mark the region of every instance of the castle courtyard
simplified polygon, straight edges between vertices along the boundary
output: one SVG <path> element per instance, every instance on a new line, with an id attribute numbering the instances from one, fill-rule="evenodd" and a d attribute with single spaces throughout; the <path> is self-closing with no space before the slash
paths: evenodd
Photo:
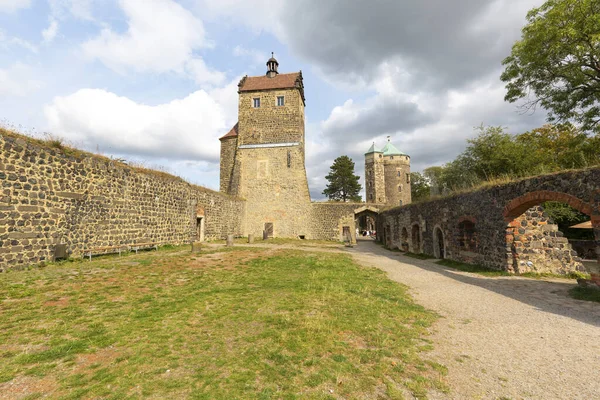
<path id="1" fill-rule="evenodd" d="M 274 240 L 245 245 L 240 238 L 232 248 L 216 242 L 205 245 L 200 253 L 190 253 L 187 246 L 49 265 L 45 268 L 19 271 L 0 275 L 0 321 L 4 329 L 0 334 L 0 399 L 47 398 L 304 398 L 359 399 L 380 398 L 484 399 L 551 398 L 589 399 L 598 397 L 595 369 L 600 362 L 600 311 L 595 303 L 571 299 L 567 292 L 577 284 L 564 278 L 539 280 L 512 276 L 490 277 L 453 270 L 429 260 L 418 260 L 382 247 L 369 238 L 351 248 L 325 241 Z"/>

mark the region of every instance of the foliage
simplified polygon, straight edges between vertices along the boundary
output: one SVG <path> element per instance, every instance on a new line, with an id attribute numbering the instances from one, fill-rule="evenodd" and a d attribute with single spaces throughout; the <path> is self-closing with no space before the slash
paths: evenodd
<path id="1" fill-rule="evenodd" d="M 421 200 L 426 199 L 430 196 L 430 189 L 431 185 L 429 179 L 425 175 L 418 172 L 411 172 L 410 176 L 411 186 L 411 195 L 412 201 L 417 201 Z"/>
<path id="2" fill-rule="evenodd" d="M 333 391 L 336 398 L 375 397 L 394 398 L 393 389 L 411 392 L 411 396 L 424 395 L 429 389 L 444 390 L 444 367 L 427 363 L 421 356 L 428 329 L 437 316 L 411 301 L 405 287 L 388 279 L 382 271 L 357 265 L 346 255 L 283 250 L 279 251 L 234 247 L 225 252 L 215 252 L 209 256 L 173 250 L 49 266 L 42 270 L 24 271 L 0 275 L 0 382 L 3 398 L 34 396 L 57 398 L 174 398 L 230 399 L 245 398 L 320 399 Z"/>
<path id="3" fill-rule="evenodd" d="M 570 226 L 586 221 L 590 219 L 586 214 L 584 214 L 564 203 L 558 202 L 553 202 L 549 201 L 542 204 L 545 212 L 555 224 L 557 224 L 560 231 L 564 233 L 567 238 L 573 239 L 594 240 L 594 235 L 592 229 L 569 229 Z"/>
<path id="4" fill-rule="evenodd" d="M 511 55 L 504 60 L 505 69 L 501 76 L 502 81 L 506 82 L 507 93 L 504 99 L 510 102 L 527 99 L 523 107 L 527 110 L 533 110 L 540 105 L 547 110 L 549 121 L 572 121 L 580 124 L 584 131 L 600 131 L 600 35 L 600 2 L 596 0 L 548 0 L 540 7 L 532 9 L 527 16 L 527 24 L 522 31 L 522 38 L 514 44 Z"/>
<path id="5" fill-rule="evenodd" d="M 362 200 L 359 193 L 362 188 L 359 182 L 360 177 L 354 174 L 354 167 L 355 165 L 351 158 L 345 155 L 335 158 L 333 165 L 330 167 L 330 171 L 326 178 L 329 182 L 326 188 L 322 193 L 332 200 L 345 202 L 350 201 L 360 202 Z"/>
<path id="6" fill-rule="evenodd" d="M 572 168 L 580 168 L 600 164 L 600 137 L 586 135 L 569 123 L 556 126 L 548 125 L 517 135 L 508 134 L 504 128 L 496 126 L 477 127 L 478 134 L 475 138 L 467 140 L 467 148 L 455 160 L 441 167 L 430 167 L 423 172 L 429 179 L 433 194 L 442 194 L 475 186 L 484 182 L 505 178 L 510 179 L 531 176 Z"/>

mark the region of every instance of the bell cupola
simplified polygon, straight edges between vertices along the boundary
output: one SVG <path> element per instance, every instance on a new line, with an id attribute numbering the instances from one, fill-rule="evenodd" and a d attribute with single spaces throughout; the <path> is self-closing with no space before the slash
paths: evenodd
<path id="1" fill-rule="evenodd" d="M 268 60 L 266 64 L 267 66 L 267 71 L 266 75 L 270 78 L 272 78 L 279 74 L 278 73 L 277 68 L 278 70 L 278 61 L 274 58 L 274 54 L 272 51 L 272 57 Z"/>

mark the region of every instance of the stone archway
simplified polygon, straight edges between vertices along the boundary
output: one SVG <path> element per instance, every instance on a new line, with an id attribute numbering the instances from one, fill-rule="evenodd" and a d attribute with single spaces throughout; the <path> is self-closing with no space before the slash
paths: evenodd
<path id="1" fill-rule="evenodd" d="M 421 240 L 420 227 L 418 223 L 416 223 L 412 225 L 411 232 L 411 236 L 412 242 L 411 251 L 416 254 L 422 253 L 421 252 Z"/>
<path id="2" fill-rule="evenodd" d="M 364 206 L 354 210 L 355 225 L 359 231 L 359 235 L 357 236 L 357 240 L 364 238 L 362 235 L 363 231 L 375 232 L 377 218 L 380 212 L 378 208 L 371 206 Z M 382 232 L 380 236 L 384 236 Z"/>
<path id="3" fill-rule="evenodd" d="M 503 216 L 506 223 L 506 238 L 507 270 L 516 273 L 528 272 L 533 268 L 537 271 L 536 261 L 540 264 L 551 263 L 554 258 L 560 258 L 566 270 L 571 269 L 584 270 L 584 266 L 575 258 L 570 257 L 575 253 L 566 238 L 557 234 L 558 228 L 553 222 L 544 217 L 542 208 L 538 206 L 547 201 L 557 202 L 565 204 L 592 218 L 592 227 L 596 219 L 596 225 L 600 225 L 598 216 L 593 216 L 593 206 L 576 197 L 562 192 L 544 191 L 534 191 L 511 200 L 504 209 Z M 600 230 L 594 230 L 597 265 L 592 270 L 586 265 L 594 280 L 600 282 Z M 557 268 L 562 267 L 557 263 Z"/>
<path id="4" fill-rule="evenodd" d="M 401 250 L 405 252 L 408 252 L 409 250 L 409 243 L 408 232 L 406 228 L 407 227 L 403 227 L 401 233 Z"/>
<path id="5" fill-rule="evenodd" d="M 444 259 L 446 255 L 446 250 L 445 239 L 444 234 L 440 226 L 436 226 L 434 229 L 433 240 L 434 253 L 434 257 L 440 259 Z"/>

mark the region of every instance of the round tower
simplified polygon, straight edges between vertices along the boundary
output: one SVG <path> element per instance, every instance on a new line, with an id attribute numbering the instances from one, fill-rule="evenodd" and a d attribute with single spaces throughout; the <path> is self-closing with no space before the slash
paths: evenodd
<path id="1" fill-rule="evenodd" d="M 388 135 L 388 141 L 382 150 L 382 155 L 384 175 L 386 205 L 394 207 L 405 205 L 411 203 L 410 159 L 410 157 L 396 148 L 390 141 L 390 137 Z"/>

